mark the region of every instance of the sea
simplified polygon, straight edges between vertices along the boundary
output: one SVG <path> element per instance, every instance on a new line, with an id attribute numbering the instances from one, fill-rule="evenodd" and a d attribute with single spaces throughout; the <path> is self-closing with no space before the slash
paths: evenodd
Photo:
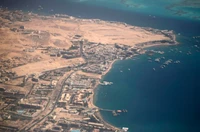
<path id="1" fill-rule="evenodd" d="M 147 54 L 139 55 L 127 60 L 120 60 L 115 62 L 112 68 L 101 80 L 112 82 L 114 84 L 105 86 L 101 85 L 96 89 L 94 103 L 99 107 L 107 109 L 116 110 L 126 109 L 128 113 L 122 113 L 118 116 L 113 116 L 111 112 L 101 111 L 101 114 L 104 120 L 117 127 L 128 127 L 130 132 L 200 132 L 200 4 L 199 0 L 0 0 L 0 6 L 13 10 L 18 9 L 26 11 L 49 15 L 59 13 L 71 15 L 77 17 L 89 19 L 90 18 L 100 19 L 110 21 L 117 21 L 124 22 L 131 25 L 145 27 L 150 27 L 165 30 L 173 30 L 177 37 L 179 45 L 171 46 L 160 46 L 148 48 L 146 50 L 155 52 L 152 54 Z M 40 5 L 44 9 L 39 9 Z"/>

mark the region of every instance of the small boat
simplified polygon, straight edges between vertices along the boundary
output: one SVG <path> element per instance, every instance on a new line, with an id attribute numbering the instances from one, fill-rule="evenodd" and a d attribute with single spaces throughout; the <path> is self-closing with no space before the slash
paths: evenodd
<path id="1" fill-rule="evenodd" d="M 112 82 L 102 81 L 104 82 L 100 83 L 100 85 L 112 85 L 114 83 Z"/>
<path id="2" fill-rule="evenodd" d="M 155 61 L 156 62 L 160 62 L 160 58 L 156 58 Z"/>
<path id="3" fill-rule="evenodd" d="M 127 132 L 129 128 L 127 127 L 122 127 L 122 130 L 125 132 Z"/>
<path id="4" fill-rule="evenodd" d="M 118 115 L 115 110 L 113 111 L 112 112 L 113 116 L 118 116 Z"/>
<path id="5" fill-rule="evenodd" d="M 166 67 L 165 65 L 161 65 L 160 68 L 162 68 L 162 69 Z"/>
<path id="6" fill-rule="evenodd" d="M 173 63 L 177 64 L 182 63 L 178 60 Z"/>
<path id="7" fill-rule="evenodd" d="M 121 113 L 122 111 L 121 110 L 117 110 L 117 113 Z"/>

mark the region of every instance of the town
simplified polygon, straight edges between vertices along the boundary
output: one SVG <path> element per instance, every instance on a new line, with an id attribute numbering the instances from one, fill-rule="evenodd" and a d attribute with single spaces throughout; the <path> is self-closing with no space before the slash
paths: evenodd
<path id="1" fill-rule="evenodd" d="M 25 23 L 31 21 L 31 17 L 39 17 L 35 14 L 25 14 L 20 11 L 16 11 L 12 12 L 1 8 L 1 32 L 4 32 L 4 29 L 9 29 L 9 33 L 17 34 L 24 37 L 19 40 L 21 41 L 25 41 L 22 48 L 18 45 L 14 45 L 14 47 L 19 46 L 15 54 L 8 58 L 1 54 L 0 65 L 0 130 L 10 132 L 20 131 L 21 132 L 29 131 L 40 132 L 103 132 L 126 131 L 121 128 L 117 128 L 105 122 L 100 115 L 101 108 L 99 108 L 93 104 L 94 89 L 100 84 L 101 77 L 107 73 L 111 67 L 113 63 L 117 60 L 127 59 L 137 55 L 145 53 L 144 47 L 155 45 L 176 44 L 175 38 L 173 32 L 169 31 L 163 31 L 150 29 L 145 29 L 146 31 L 169 38 L 166 40 L 154 40 L 137 44 L 133 46 L 117 43 L 112 44 L 92 42 L 79 33 L 70 34 L 70 46 L 62 47 L 62 45 L 66 42 L 58 38 L 62 38 L 61 34 L 57 33 L 50 33 L 50 31 L 28 29 Z M 55 19 L 60 19 L 63 21 L 81 21 L 77 19 L 73 19 L 66 15 L 60 15 L 58 14 L 50 17 L 41 17 L 40 19 L 46 20 Z M 51 41 L 55 45 L 45 45 L 46 41 Z M 31 40 L 32 44 L 26 44 L 26 39 Z M 115 115 L 122 110 L 114 111 Z M 9 26 L 16 22 L 17 24 L 13 26 Z M 18 52 L 22 53 L 22 55 L 18 56 Z M 61 26 L 55 29 L 60 30 Z M 53 40 L 49 40 L 52 38 L 56 38 Z"/>

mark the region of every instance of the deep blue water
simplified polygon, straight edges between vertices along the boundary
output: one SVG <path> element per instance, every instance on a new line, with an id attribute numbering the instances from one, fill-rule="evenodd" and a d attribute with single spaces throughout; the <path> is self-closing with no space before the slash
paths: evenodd
<path id="1" fill-rule="evenodd" d="M 182 53 L 175 51 L 167 52 L 175 47 L 165 47 L 153 48 L 153 49 L 165 51 L 166 53 L 162 55 L 157 54 L 150 57 L 154 59 L 158 57 L 165 57 L 165 60 L 162 60 L 162 63 L 148 62 L 148 57 L 150 56 L 144 55 L 138 56 L 136 60 L 129 60 L 119 61 L 115 63 L 112 69 L 103 79 L 104 80 L 113 82 L 115 84 L 108 86 L 99 86 L 98 88 L 96 104 L 100 107 L 114 109 L 127 109 L 128 113 L 121 114 L 119 117 L 113 117 L 111 113 L 107 112 L 102 112 L 102 114 L 107 121 L 119 127 L 126 126 L 130 128 L 130 131 L 137 132 L 196 132 L 200 131 L 200 116 L 199 112 L 200 108 L 200 83 L 199 85 L 200 72 L 199 68 L 200 64 L 198 59 L 200 55 L 195 48 L 191 48 L 192 55 L 187 55 L 188 47 L 181 46 L 177 46 L 178 51 L 182 50 Z M 163 69 L 159 67 L 166 59 L 180 60 L 181 64 L 171 64 Z M 154 67 L 156 71 L 153 70 Z"/>
<path id="2" fill-rule="evenodd" d="M 129 127 L 131 132 L 200 132 L 200 59 L 200 49 L 193 45 L 196 45 L 200 47 L 200 39 L 194 39 L 193 36 L 200 36 L 200 21 L 184 17 L 179 17 L 162 14 L 163 13 L 156 14 L 156 19 L 143 11 L 138 10 L 136 11 L 125 10 L 119 7 L 115 8 L 110 4 L 106 6 L 85 2 L 71 2 L 71 0 L 42 0 L 1 0 L 0 4 L 11 9 L 20 9 L 37 12 L 44 14 L 64 13 L 85 18 L 97 18 L 105 20 L 120 21 L 139 26 L 151 27 L 161 29 L 165 29 L 174 30 L 176 34 L 180 33 L 180 36 L 177 36 L 180 43 L 180 45 L 174 46 L 154 47 L 150 49 L 166 51 L 164 55 L 157 54 L 151 55 L 152 60 L 159 57 L 166 57 L 159 63 L 147 61 L 149 56 L 145 55 L 137 56 L 136 60 L 131 59 L 116 62 L 111 70 L 103 79 L 104 80 L 113 82 L 115 84 L 108 86 L 98 86 L 95 102 L 97 106 L 110 109 L 127 109 L 129 113 L 124 113 L 117 117 L 113 117 L 111 113 L 107 112 L 102 112 L 102 115 L 105 120 L 114 125 L 120 127 L 124 126 Z M 160 68 L 160 64 L 169 59 L 173 59 L 173 61 L 180 60 L 181 64 L 169 64 L 165 69 Z M 40 4 L 44 8 L 42 11 L 38 11 L 37 9 Z M 154 15 L 155 11 L 153 11 L 149 14 Z M 154 72 L 153 68 L 157 69 Z M 188 55 L 191 51 L 192 54 Z"/>

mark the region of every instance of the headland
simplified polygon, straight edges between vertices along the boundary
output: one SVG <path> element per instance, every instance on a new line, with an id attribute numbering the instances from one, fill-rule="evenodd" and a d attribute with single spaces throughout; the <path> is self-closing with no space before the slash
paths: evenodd
<path id="1" fill-rule="evenodd" d="M 0 122 L 0 129 L 12 131 L 58 131 L 67 130 L 104 131 L 113 132 L 122 130 L 104 122 L 99 113 L 102 109 L 95 106 L 93 102 L 94 94 L 94 90 L 100 83 L 101 78 L 109 71 L 113 63 L 117 60 L 127 59 L 146 52 L 144 48 L 152 46 L 165 45 L 177 45 L 175 34 L 172 31 L 132 26 L 124 23 L 109 21 L 104 21 L 97 19 L 81 19 L 66 15 L 58 14 L 50 16 L 44 16 L 32 13 L 27 13 L 20 11 L 10 11 L 6 9 L 0 9 L 0 86 L 1 102 L 0 111 L 1 115 Z"/>

